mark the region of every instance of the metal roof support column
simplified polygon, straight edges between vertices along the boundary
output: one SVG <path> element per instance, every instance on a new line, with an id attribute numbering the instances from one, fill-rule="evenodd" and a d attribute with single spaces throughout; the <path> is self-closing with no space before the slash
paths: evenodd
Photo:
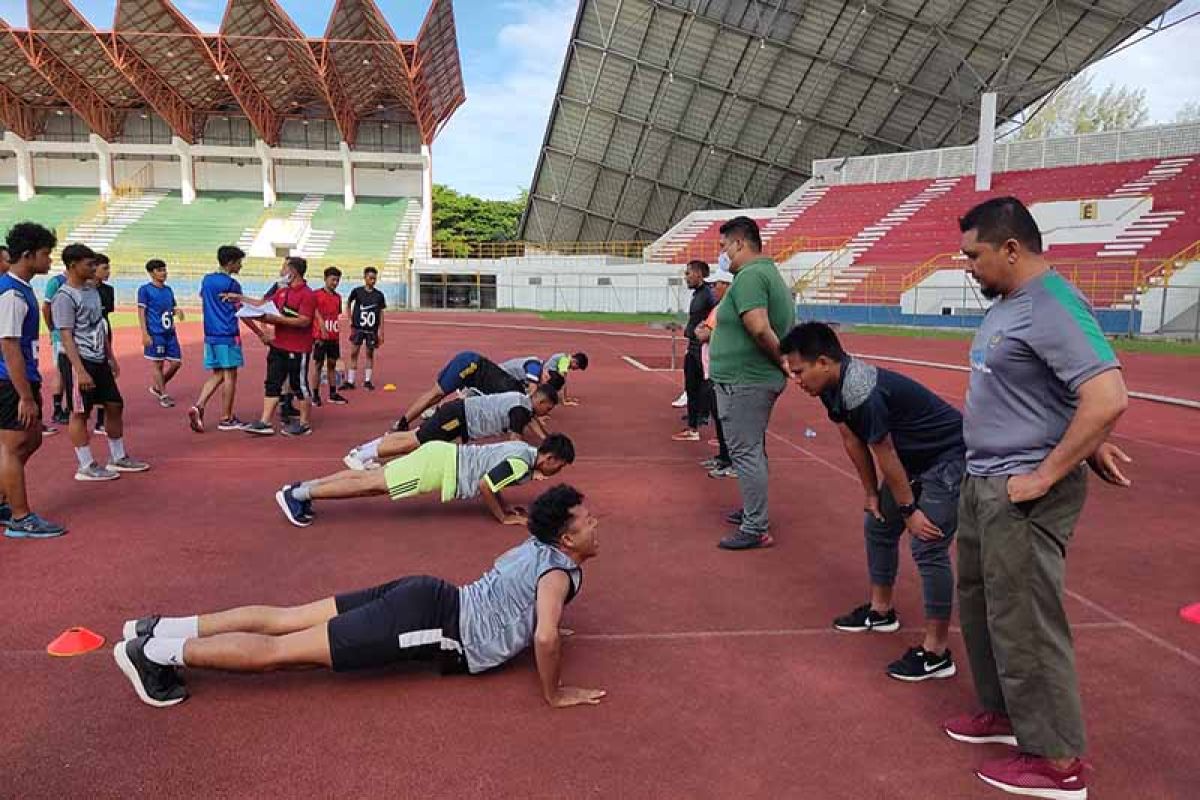
<path id="1" fill-rule="evenodd" d="M 26 201 L 32 199 L 36 194 L 30 153 L 28 149 L 28 142 L 23 138 L 10 130 L 4 133 L 4 142 L 5 146 L 12 149 L 16 156 L 16 173 L 18 197 L 19 201 Z"/>

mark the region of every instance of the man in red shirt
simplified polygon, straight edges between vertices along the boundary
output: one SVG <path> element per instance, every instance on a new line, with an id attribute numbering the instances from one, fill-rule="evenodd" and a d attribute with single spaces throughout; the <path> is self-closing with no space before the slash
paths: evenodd
<path id="1" fill-rule="evenodd" d="M 306 259 L 291 255 L 283 261 L 278 288 L 268 298 L 275 306 L 262 316 L 243 320 L 269 348 L 262 418 L 258 421 L 247 425 L 243 430 L 256 435 L 273 435 L 275 430 L 271 422 L 279 402 L 284 383 L 288 383 L 294 395 L 299 401 L 299 418 L 283 426 L 282 434 L 292 436 L 310 436 L 310 393 L 308 383 L 309 360 L 313 347 L 313 321 L 315 317 L 316 295 L 305 283 Z M 273 326 L 273 332 L 259 328 L 258 322 Z"/>
<path id="2" fill-rule="evenodd" d="M 330 266 L 323 271 L 324 287 L 314 292 L 316 303 L 316 316 L 313 327 L 315 340 L 309 379 L 313 406 L 321 406 L 321 371 L 323 367 L 327 370 L 327 380 L 330 387 L 329 401 L 333 404 L 345 404 L 348 400 L 338 393 L 337 363 L 340 359 L 340 328 L 341 300 L 337 290 L 342 274 L 338 268 Z"/>

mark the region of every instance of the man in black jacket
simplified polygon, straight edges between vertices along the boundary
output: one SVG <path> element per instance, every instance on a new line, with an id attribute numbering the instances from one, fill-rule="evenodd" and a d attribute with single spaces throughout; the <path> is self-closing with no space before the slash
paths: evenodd
<path id="1" fill-rule="evenodd" d="M 700 259 L 688 262 L 685 277 L 687 287 L 693 291 L 685 333 L 687 341 L 687 350 L 684 362 L 685 388 L 687 396 L 687 427 L 671 437 L 677 441 L 700 441 L 700 435 L 698 430 L 701 418 L 707 415 L 707 395 L 705 388 L 704 370 L 701 358 L 701 343 L 696 336 L 696 328 L 705 322 L 709 313 L 717 305 L 712 289 L 704 282 L 709 274 L 709 265 Z"/>

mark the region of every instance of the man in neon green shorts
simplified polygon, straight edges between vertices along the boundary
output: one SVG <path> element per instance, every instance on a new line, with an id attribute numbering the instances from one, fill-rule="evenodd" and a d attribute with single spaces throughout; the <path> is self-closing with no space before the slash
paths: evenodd
<path id="1" fill-rule="evenodd" d="M 525 525 L 526 517 L 523 507 L 508 507 L 499 496 L 503 489 L 527 482 L 536 475 L 547 477 L 554 475 L 576 458 L 573 443 L 566 435 L 556 433 L 548 436 L 537 449 L 520 440 L 486 445 L 456 445 L 450 442 L 430 441 L 411 453 L 391 462 L 382 470 L 359 471 L 345 470 L 326 477 L 285 486 L 276 493 L 276 501 L 290 523 L 299 527 L 310 526 L 314 519 L 312 505 L 315 500 L 348 499 L 388 495 L 393 500 L 439 492 L 443 502 L 480 496 L 490 512 L 500 524 Z"/>

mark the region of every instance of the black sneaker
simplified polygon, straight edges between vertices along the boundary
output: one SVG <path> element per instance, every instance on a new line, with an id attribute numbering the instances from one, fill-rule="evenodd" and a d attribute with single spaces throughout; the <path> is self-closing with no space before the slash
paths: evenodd
<path id="1" fill-rule="evenodd" d="M 146 704 L 156 707 L 166 707 L 175 705 L 187 699 L 188 695 L 186 688 L 181 684 L 177 676 L 175 667 L 166 667 L 150 661 L 145 655 L 144 650 L 149 637 L 142 636 L 137 638 L 117 643 L 113 650 L 114 658 L 118 666 L 130 681 L 139 698 Z"/>
<path id="2" fill-rule="evenodd" d="M 251 434 L 263 436 L 275 435 L 275 428 L 270 424 L 259 420 L 245 425 L 240 429 Z"/>
<path id="3" fill-rule="evenodd" d="M 744 517 L 744 513 L 743 509 L 738 509 L 738 510 L 731 512 L 725 516 L 725 520 L 728 524 L 739 525 L 743 522 Z"/>
<path id="4" fill-rule="evenodd" d="M 51 418 L 51 423 L 59 425 L 68 425 L 70 420 L 69 415 L 65 410 L 55 410 Z"/>
<path id="5" fill-rule="evenodd" d="M 888 675 L 898 680 L 909 682 L 918 682 L 930 679 L 945 679 L 956 675 L 956 668 L 948 649 L 941 654 L 932 653 L 918 646 L 908 649 L 902 658 L 891 663 L 887 668 Z"/>
<path id="6" fill-rule="evenodd" d="M 391 425 L 391 432 L 403 432 L 409 430 L 409 423 L 406 417 L 402 417 Z"/>
<path id="7" fill-rule="evenodd" d="M 285 436 L 294 437 L 308 436 L 312 434 L 312 429 L 310 425 L 301 423 L 297 420 L 292 422 L 281 429 L 281 434 Z"/>
<path id="8" fill-rule="evenodd" d="M 290 523 L 298 527 L 308 527 L 312 522 L 311 516 L 305 514 L 305 504 L 294 496 L 294 486 L 288 485 L 276 492 L 275 497 L 277 503 Z M 307 509 L 311 513 L 311 506 Z"/>
<path id="9" fill-rule="evenodd" d="M 355 390 L 355 384 L 348 381 L 343 381 L 338 388 L 339 391 L 346 391 Z"/>
<path id="10" fill-rule="evenodd" d="M 331 393 L 328 401 L 332 404 L 340 405 L 344 405 L 348 403 L 347 398 L 337 393 Z"/>
<path id="11" fill-rule="evenodd" d="M 769 533 L 752 534 L 740 531 L 719 541 L 718 547 L 727 550 L 743 550 L 769 547 L 773 545 L 773 539 Z"/>
<path id="12" fill-rule="evenodd" d="M 123 626 L 122 635 L 122 639 L 129 640 L 144 637 L 149 638 L 154 636 L 154 629 L 162 615 L 151 615 L 142 618 L 126 620 Z"/>
<path id="13" fill-rule="evenodd" d="M 319 394 L 314 393 L 313 397 L 311 399 L 312 405 L 315 407 L 321 407 L 323 404 Z"/>
<path id="14" fill-rule="evenodd" d="M 889 610 L 886 615 L 881 615 L 872 610 L 870 603 L 858 607 L 849 613 L 835 619 L 832 626 L 836 629 L 845 632 L 863 632 L 874 631 L 891 633 L 899 630 L 900 624 L 894 609 Z"/>
<path id="15" fill-rule="evenodd" d="M 371 380 L 366 380 L 363 385 L 365 390 L 371 391 L 375 391 L 376 387 Z M 350 387 L 353 388 L 353 386 Z"/>

